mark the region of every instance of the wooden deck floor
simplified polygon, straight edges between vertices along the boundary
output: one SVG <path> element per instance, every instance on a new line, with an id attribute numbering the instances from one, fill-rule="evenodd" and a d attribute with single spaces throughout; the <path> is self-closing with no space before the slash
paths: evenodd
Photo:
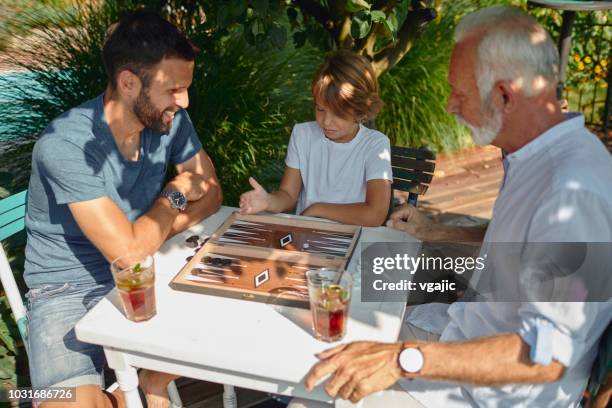
<path id="1" fill-rule="evenodd" d="M 419 199 L 419 207 L 423 209 L 442 222 L 458 224 L 468 224 L 476 222 L 484 222 L 491 218 L 493 206 L 497 196 L 503 176 L 503 168 L 501 160 L 501 150 L 492 146 L 470 148 L 455 154 L 447 155 L 440 155 L 436 163 L 436 171 L 431 185 L 426 194 Z M 609 132 L 608 138 L 603 142 L 612 154 L 612 132 Z M 601 131 L 598 137 L 603 137 Z"/>
<path id="2" fill-rule="evenodd" d="M 503 176 L 503 170 L 500 150 L 494 147 L 489 146 L 485 147 L 476 147 L 451 155 L 442 155 L 438 158 L 434 178 L 428 191 L 419 200 L 419 207 L 425 210 L 441 220 L 448 220 L 454 217 L 472 217 L 482 219 L 490 219 L 494 202 L 496 198 Z"/>

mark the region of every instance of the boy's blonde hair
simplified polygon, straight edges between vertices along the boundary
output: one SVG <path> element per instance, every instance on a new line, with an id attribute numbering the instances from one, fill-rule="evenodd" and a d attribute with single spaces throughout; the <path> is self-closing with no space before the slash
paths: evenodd
<path id="1" fill-rule="evenodd" d="M 337 115 L 344 118 L 351 117 L 358 121 L 362 121 L 374 119 L 384 104 L 378 94 L 378 83 L 371 63 L 364 57 L 348 50 L 339 50 L 329 56 L 319 68 L 312 82 L 312 93 L 315 100 L 330 108 Z"/>

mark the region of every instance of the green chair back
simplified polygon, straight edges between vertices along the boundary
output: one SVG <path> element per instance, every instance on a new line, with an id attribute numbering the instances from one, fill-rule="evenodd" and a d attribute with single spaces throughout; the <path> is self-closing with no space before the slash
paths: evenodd
<path id="1" fill-rule="evenodd" d="M 433 178 L 435 167 L 436 154 L 425 147 L 421 147 L 417 149 L 395 146 L 391 146 L 391 161 L 393 176 L 392 190 L 398 190 L 410 193 L 407 200 L 409 204 L 416 205 L 418 197 L 426 192 Z M 393 203 L 393 193 L 391 199 Z"/>

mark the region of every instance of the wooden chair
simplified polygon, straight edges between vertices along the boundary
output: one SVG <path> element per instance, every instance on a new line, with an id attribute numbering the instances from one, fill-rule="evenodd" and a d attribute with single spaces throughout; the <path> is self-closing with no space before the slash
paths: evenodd
<path id="1" fill-rule="evenodd" d="M 390 213 L 394 206 L 394 201 L 393 190 L 408 192 L 407 202 L 412 205 L 416 206 L 419 195 L 425 194 L 432 180 L 435 167 L 436 154 L 423 146 L 417 149 L 395 146 L 391 146 L 391 162 L 393 174 L 392 192 L 391 196 Z"/>
<path id="2" fill-rule="evenodd" d="M 28 334 L 28 324 L 25 305 L 9 263 L 1 242 L 25 229 L 25 218 L 27 198 L 27 191 L 23 191 L 0 200 L 0 280 L 6 294 L 18 328 L 21 337 L 27 350 Z M 168 386 L 168 391 L 173 408 L 179 408 L 183 406 L 175 383 L 171 382 Z M 112 393 L 117 389 L 119 384 L 115 383 L 106 389 Z"/>

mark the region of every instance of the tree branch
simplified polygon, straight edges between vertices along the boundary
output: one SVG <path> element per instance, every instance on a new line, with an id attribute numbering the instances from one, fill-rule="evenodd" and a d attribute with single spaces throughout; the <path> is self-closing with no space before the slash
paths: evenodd
<path id="1" fill-rule="evenodd" d="M 379 34 L 381 34 L 382 28 L 380 23 L 373 23 L 372 28 L 366 37 L 360 40 L 355 41 L 355 48 L 358 53 L 367 55 L 371 60 L 375 56 L 374 49 Z M 397 4 L 397 0 L 388 0 L 384 1 L 380 0 L 374 3 L 371 10 L 376 10 L 383 11 L 386 16 L 394 9 Z"/>
<path id="2" fill-rule="evenodd" d="M 374 23 L 372 28 L 368 35 L 364 38 L 358 41 L 356 47 L 356 52 L 367 56 L 371 61 L 375 55 L 374 49 L 379 35 L 381 34 L 382 29 L 382 25 L 379 23 Z"/>
<path id="3" fill-rule="evenodd" d="M 339 48 L 348 49 L 352 49 L 354 46 L 354 40 L 351 35 L 351 26 L 352 22 L 350 16 L 345 16 L 340 26 L 337 34 L 335 38 Z"/>
<path id="4" fill-rule="evenodd" d="M 411 48 L 415 40 L 422 32 L 428 23 L 436 17 L 436 13 L 434 9 L 420 9 L 409 12 L 403 24 L 398 33 L 398 39 L 394 44 L 383 49 L 375 55 L 372 63 L 377 76 L 379 77 L 393 67 Z"/>

